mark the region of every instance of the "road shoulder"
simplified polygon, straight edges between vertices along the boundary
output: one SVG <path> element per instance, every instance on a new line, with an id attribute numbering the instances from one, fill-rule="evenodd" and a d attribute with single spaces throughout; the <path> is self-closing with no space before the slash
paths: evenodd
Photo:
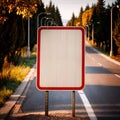
<path id="1" fill-rule="evenodd" d="M 112 62 L 120 66 L 120 62 L 117 61 L 113 59 L 106 55 L 104 55 L 104 54 L 93 47 L 86 41 L 85 40 L 85 44 L 86 44 L 92 48 L 94 52 L 95 51 L 96 52 L 111 62 Z"/>
<path id="2" fill-rule="evenodd" d="M 12 94 L 8 100 L 7 102 L 6 100 L 6 102 L 2 108 L 0 108 L 0 120 L 4 120 L 10 112 L 15 105 L 17 101 L 23 93 L 26 88 L 26 87 L 28 84 L 31 77 L 35 70 L 36 66 L 36 63 L 31 69 L 30 71 L 23 81 L 18 87 L 14 93 Z"/>

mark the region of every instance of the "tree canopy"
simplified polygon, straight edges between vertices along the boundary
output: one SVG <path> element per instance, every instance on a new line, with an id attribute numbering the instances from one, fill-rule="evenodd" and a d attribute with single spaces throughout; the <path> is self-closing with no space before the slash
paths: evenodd
<path id="1" fill-rule="evenodd" d="M 10 63 L 14 64 L 15 66 L 18 62 L 18 59 L 21 55 L 21 49 L 26 46 L 28 46 L 28 17 L 30 20 L 30 49 L 32 49 L 32 48 L 37 41 L 37 18 L 38 14 L 43 13 L 50 12 L 51 14 L 51 16 L 49 17 L 53 18 L 56 24 L 62 26 L 62 22 L 60 13 L 58 7 L 55 7 L 51 2 L 50 5 L 46 8 L 44 8 L 44 2 L 43 4 L 42 0 L 0 0 L 0 70 L 2 70 L 3 65 L 5 60 L 6 60 Z"/>
<path id="2" fill-rule="evenodd" d="M 72 25 L 70 23 L 75 26 L 78 25 L 85 27 L 87 31 L 87 33 L 89 33 L 89 37 L 88 34 L 87 34 L 87 38 L 88 36 L 91 41 L 94 34 L 94 38 L 93 42 L 97 45 L 97 47 L 104 49 L 106 52 L 110 52 L 111 41 L 110 37 L 111 31 L 111 9 L 113 9 L 112 11 L 113 15 L 112 18 L 112 22 L 113 26 L 112 27 L 113 45 L 114 51 L 113 49 L 115 56 L 117 53 L 119 47 L 120 49 L 120 10 L 120 0 L 116 0 L 111 6 L 109 4 L 106 8 L 105 4 L 105 0 L 98 0 L 96 4 L 94 4 L 90 7 L 88 4 L 85 9 L 86 10 L 81 9 L 79 14 L 77 18 L 76 16 L 76 20 L 74 20 L 74 24 L 72 23 L 73 21 L 73 16 L 68 22 L 67 24 L 68 26 Z M 119 6 L 119 9 L 116 7 Z"/>
<path id="3" fill-rule="evenodd" d="M 1 71 L 4 61 L 5 57 L 8 59 L 5 59 L 9 62 L 12 62 L 13 64 L 17 64 L 17 58 L 20 56 L 21 52 L 21 48 L 25 46 L 26 46 L 27 42 L 27 24 L 27 19 L 28 17 L 32 17 L 37 11 L 37 7 L 39 6 L 40 8 L 41 4 L 41 1 L 35 0 L 1 0 L 0 3 L 0 69 Z"/>
<path id="4" fill-rule="evenodd" d="M 51 13 L 52 14 L 49 16 L 53 18 L 56 25 L 59 26 L 63 26 L 63 25 L 60 12 L 58 7 L 53 4 L 51 0 L 48 6 L 46 6 L 46 11 L 47 13 Z"/>
<path id="5" fill-rule="evenodd" d="M 31 16 L 37 11 L 38 3 L 39 5 L 39 0 L 1 0 L 0 3 L 0 22 L 3 23 L 8 19 L 8 14 L 12 13 L 13 11 L 18 15 L 22 15 L 23 18 L 33 17 Z"/>

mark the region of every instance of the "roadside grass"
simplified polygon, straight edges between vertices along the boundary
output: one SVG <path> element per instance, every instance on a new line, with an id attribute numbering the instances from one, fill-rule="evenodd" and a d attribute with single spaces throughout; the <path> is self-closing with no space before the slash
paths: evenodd
<path id="1" fill-rule="evenodd" d="M 24 65 L 30 67 L 30 68 L 33 67 L 34 63 L 35 65 L 36 59 L 36 53 L 33 53 L 31 57 L 29 58 L 25 57 L 21 58 L 21 60 L 20 65 Z"/>
<path id="2" fill-rule="evenodd" d="M 88 43 L 93 47 L 104 54 L 108 56 L 109 56 L 109 53 L 105 51 L 101 46 L 101 48 L 97 47 L 96 43 L 92 44 L 92 40 L 87 40 Z"/>
<path id="3" fill-rule="evenodd" d="M 3 106 L 6 101 L 15 90 L 18 86 L 24 79 L 30 70 L 31 67 L 35 64 L 36 60 L 36 55 L 34 54 L 29 58 L 21 58 L 20 63 L 18 66 L 15 66 L 11 65 L 10 67 L 6 68 L 4 68 L 2 72 L 0 74 L 0 107 Z"/>
<path id="4" fill-rule="evenodd" d="M 120 62 L 120 55 L 112 56 L 110 56 L 110 53 L 105 51 L 103 48 L 98 48 L 95 44 L 93 45 L 91 40 L 89 40 L 91 41 L 87 40 L 88 43 L 96 49 L 104 54 L 112 59 L 116 60 L 116 61 Z"/>
<path id="5" fill-rule="evenodd" d="M 118 56 L 112 56 L 111 58 L 119 62 L 120 62 L 120 55 L 116 55 Z"/>
<path id="6" fill-rule="evenodd" d="M 95 46 L 93 47 L 107 56 L 109 56 L 109 53 L 107 52 L 102 48 L 100 48 Z"/>

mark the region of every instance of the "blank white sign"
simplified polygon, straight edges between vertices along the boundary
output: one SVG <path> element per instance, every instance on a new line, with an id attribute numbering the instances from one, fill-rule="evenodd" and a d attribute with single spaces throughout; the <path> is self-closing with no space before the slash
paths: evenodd
<path id="1" fill-rule="evenodd" d="M 43 27 L 38 30 L 38 60 L 38 64 L 37 69 L 38 67 L 37 78 L 37 87 L 41 90 L 75 90 L 82 89 L 84 85 L 83 86 L 84 82 L 84 49 L 84 31 L 82 28 L 62 27 Z"/>

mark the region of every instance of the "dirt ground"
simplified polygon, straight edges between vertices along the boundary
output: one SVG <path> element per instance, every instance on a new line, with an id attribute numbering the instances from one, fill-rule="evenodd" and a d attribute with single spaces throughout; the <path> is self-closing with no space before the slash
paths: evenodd
<path id="1" fill-rule="evenodd" d="M 23 115 L 18 115 L 10 116 L 5 120 L 89 120 L 89 118 L 81 117 L 76 117 L 78 116 L 74 117 L 70 116 L 71 115 L 63 114 L 51 114 L 48 116 L 37 114 L 30 114 L 26 115 L 28 114 L 25 115 L 21 114 Z"/>
<path id="2" fill-rule="evenodd" d="M 44 116 L 32 115 L 26 115 L 28 116 L 14 117 L 10 117 L 6 119 L 9 120 L 88 120 L 84 118 L 74 117 L 64 117 L 50 116 L 46 116 L 48 117 Z"/>

